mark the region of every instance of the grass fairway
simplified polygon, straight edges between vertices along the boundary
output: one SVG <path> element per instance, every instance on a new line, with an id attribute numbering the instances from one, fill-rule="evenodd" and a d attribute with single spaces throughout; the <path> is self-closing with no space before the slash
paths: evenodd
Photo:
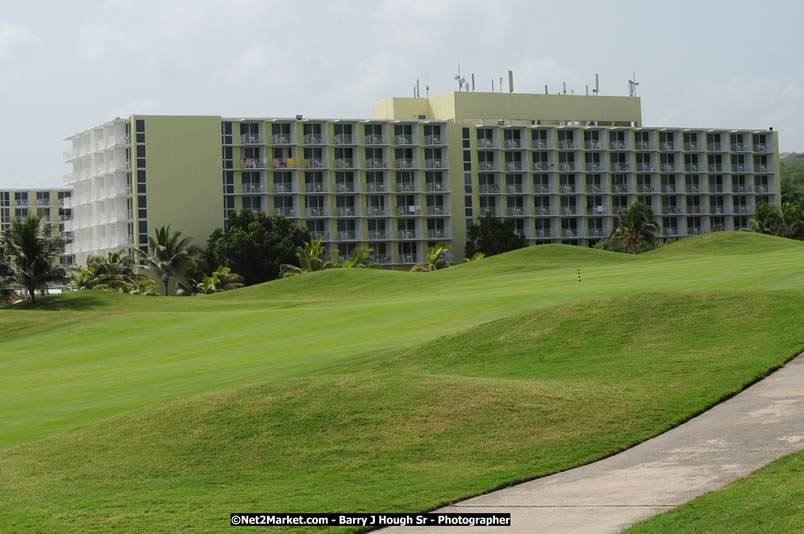
<path id="1" fill-rule="evenodd" d="M 536 247 L 430 274 L 348 270 L 328 271 L 208 297 L 154 298 L 87 292 L 43 299 L 42 307 L 0 311 L 0 530 L 78 532 L 119 528 L 125 531 L 226 531 L 229 511 L 419 511 L 503 485 L 583 464 L 639 442 L 690 417 L 778 366 L 804 346 L 804 248 L 800 243 L 746 233 L 726 233 L 684 241 L 638 257 L 563 246 Z M 583 283 L 577 283 L 575 268 L 582 267 Z"/>
<path id="2" fill-rule="evenodd" d="M 756 532 L 786 534 L 801 531 L 804 524 L 804 450 L 781 458 L 720 490 L 705 494 L 677 508 L 636 524 L 625 532 L 632 534 L 676 532 L 696 533 L 751 534 Z"/>

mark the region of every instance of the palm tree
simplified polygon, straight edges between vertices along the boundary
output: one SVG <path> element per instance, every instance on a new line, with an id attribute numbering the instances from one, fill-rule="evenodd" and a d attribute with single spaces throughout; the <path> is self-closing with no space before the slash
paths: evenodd
<path id="1" fill-rule="evenodd" d="M 148 295 L 157 295 L 154 282 L 149 279 L 143 279 L 138 281 L 134 287 L 130 291 L 131 294 Z"/>
<path id="2" fill-rule="evenodd" d="M 644 241 L 652 245 L 656 244 L 654 233 L 658 231 L 658 227 L 655 222 L 654 215 L 650 208 L 640 202 L 634 202 L 627 211 L 619 211 L 617 218 L 617 228 L 614 230 L 609 239 L 619 243 L 625 251 L 635 255 L 638 254 L 639 243 Z"/>
<path id="3" fill-rule="evenodd" d="M 330 268 L 334 267 L 334 263 L 331 261 L 332 253 L 327 254 L 325 245 L 323 245 L 323 236 L 316 240 L 314 239 L 297 248 L 296 256 L 299 260 L 300 265 L 282 264 L 283 276 L 287 277 Z"/>
<path id="4" fill-rule="evenodd" d="M 87 269 L 92 277 L 87 286 L 94 289 L 128 292 L 135 288 L 142 275 L 137 275 L 134 258 L 121 251 L 107 253 L 107 257 L 90 255 L 87 259 Z"/>
<path id="5" fill-rule="evenodd" d="M 475 252 L 470 259 L 465 257 L 463 260 L 464 263 L 476 262 L 484 258 L 485 254 L 482 252 Z"/>
<path id="6" fill-rule="evenodd" d="M 243 277 L 236 273 L 233 273 L 229 267 L 219 266 L 217 270 L 208 277 L 205 277 L 202 283 L 203 287 L 203 293 L 206 294 L 218 292 L 227 291 L 244 287 Z"/>
<path id="7" fill-rule="evenodd" d="M 754 216 L 750 221 L 754 232 L 777 236 L 776 232 L 779 225 L 779 211 L 777 207 L 767 203 L 763 202 L 756 205 Z"/>
<path id="8" fill-rule="evenodd" d="M 354 248 L 350 257 L 350 258 L 343 263 L 342 268 L 369 268 L 374 267 L 377 265 L 374 260 L 373 256 L 374 250 L 370 248 Z"/>
<path id="9" fill-rule="evenodd" d="M 2 243 L 5 255 L 9 261 L 8 266 L 16 283 L 22 286 L 35 305 L 35 294 L 37 290 L 45 291 L 49 283 L 66 283 L 68 279 L 67 270 L 59 264 L 59 257 L 63 250 L 63 242 L 57 237 L 51 236 L 51 228 L 50 223 L 32 214 L 25 220 L 14 219 L 3 236 Z"/>
<path id="10" fill-rule="evenodd" d="M 147 268 L 153 271 L 163 283 L 165 288 L 164 295 L 168 296 L 168 290 L 170 279 L 180 274 L 184 264 L 196 252 L 195 248 L 190 246 L 190 238 L 181 239 L 181 232 L 172 232 L 170 225 L 164 227 L 156 228 L 153 236 L 149 236 L 149 253 L 138 251 L 143 257 Z"/>
<path id="11" fill-rule="evenodd" d="M 5 257 L 4 251 L 4 247 L 0 246 L 0 302 L 7 303 L 17 298 L 17 292 L 15 288 L 16 283 L 15 274 L 10 264 L 10 260 Z"/>
<path id="12" fill-rule="evenodd" d="M 424 263 L 415 265 L 411 268 L 411 272 L 429 272 L 449 267 L 450 265 L 446 259 L 446 255 L 450 250 L 445 243 L 441 242 L 436 244 L 436 246 L 430 248 Z M 477 256 L 477 252 L 473 257 Z"/>

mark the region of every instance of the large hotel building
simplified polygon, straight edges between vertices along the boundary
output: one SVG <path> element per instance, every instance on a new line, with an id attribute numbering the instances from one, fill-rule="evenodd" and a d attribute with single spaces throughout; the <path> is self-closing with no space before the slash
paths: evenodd
<path id="1" fill-rule="evenodd" d="M 558 243 L 591 246 L 611 233 L 618 212 L 637 200 L 653 208 L 661 237 L 682 237 L 711 231 L 746 229 L 758 202 L 780 203 L 778 134 L 773 130 L 658 127 L 643 127 L 640 98 L 626 97 L 454 92 L 430 98 L 394 98 L 375 103 L 373 119 L 336 119 L 197 116 L 140 116 L 113 120 L 68 137 L 72 145 L 64 159 L 73 166 L 64 183 L 74 188 L 64 207 L 73 210 L 64 227 L 73 236 L 67 252 L 82 265 L 88 255 L 122 249 L 147 248 L 147 236 L 157 227 L 169 224 L 202 246 L 214 229 L 224 227 L 231 212 L 245 210 L 283 215 L 320 237 L 343 258 L 355 247 L 371 247 L 380 263 L 399 267 L 422 261 L 430 245 L 445 241 L 460 261 L 470 223 L 487 214 L 512 220 L 529 244 Z"/>

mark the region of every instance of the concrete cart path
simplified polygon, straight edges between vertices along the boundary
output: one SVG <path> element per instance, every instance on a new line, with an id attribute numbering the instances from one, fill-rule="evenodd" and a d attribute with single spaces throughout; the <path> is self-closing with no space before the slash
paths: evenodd
<path id="1" fill-rule="evenodd" d="M 551 533 L 595 533 L 616 532 L 638 521 L 686 502 L 703 493 L 720 488 L 782 456 L 804 448 L 804 352 L 784 367 L 731 399 L 678 427 L 619 454 L 588 465 L 463 501 L 437 511 L 470 513 L 491 512 L 510 513 L 512 525 L 508 527 L 474 527 L 469 531 L 507 534 L 540 532 Z M 455 527 L 437 528 L 410 527 L 403 530 L 423 534 L 433 532 L 456 533 Z M 398 531 L 402 528 L 390 528 L 383 532 Z"/>

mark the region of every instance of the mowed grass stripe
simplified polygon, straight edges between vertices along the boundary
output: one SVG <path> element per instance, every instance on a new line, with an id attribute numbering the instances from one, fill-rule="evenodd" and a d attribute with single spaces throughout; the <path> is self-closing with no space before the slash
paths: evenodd
<path id="1" fill-rule="evenodd" d="M 103 532 L 123 523 L 128 531 L 227 532 L 229 512 L 237 510 L 327 511 L 420 511 L 508 484 L 566 469 L 610 454 L 644 440 L 692 416 L 783 363 L 804 346 L 804 292 L 664 292 L 606 298 L 547 308 L 485 324 L 410 348 L 376 353 L 304 377 L 284 378 L 150 406 L 0 452 L 0 523 L 9 531 Z"/>

